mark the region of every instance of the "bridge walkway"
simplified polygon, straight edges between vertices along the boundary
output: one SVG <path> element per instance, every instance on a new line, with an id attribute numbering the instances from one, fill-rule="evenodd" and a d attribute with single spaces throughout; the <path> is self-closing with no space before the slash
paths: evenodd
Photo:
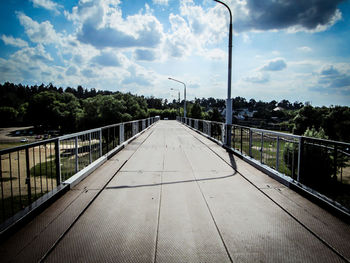
<path id="1" fill-rule="evenodd" d="M 350 258 L 350 227 L 321 208 L 229 153 L 213 142 L 181 124 L 174 121 L 160 121 L 108 161 L 101 167 L 62 197 L 3 244 L 0 248 L 0 258 L 6 262 L 110 262 L 327 262 L 347 262 Z"/>

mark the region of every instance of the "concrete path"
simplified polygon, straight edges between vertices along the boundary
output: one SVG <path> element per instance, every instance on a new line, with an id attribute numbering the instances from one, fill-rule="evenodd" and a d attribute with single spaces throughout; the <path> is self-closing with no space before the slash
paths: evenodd
<path id="1" fill-rule="evenodd" d="M 174 121 L 161 121 L 115 156 L 93 174 L 88 177 L 8 241 L 1 249 L 2 257 L 11 261 L 35 262 L 41 259 L 46 262 L 347 262 L 350 258 L 350 227 L 328 213 L 242 161 L 229 154 L 219 146 L 186 127 Z M 69 222 L 64 228 L 56 224 Z M 35 232 L 32 226 L 37 226 Z"/>

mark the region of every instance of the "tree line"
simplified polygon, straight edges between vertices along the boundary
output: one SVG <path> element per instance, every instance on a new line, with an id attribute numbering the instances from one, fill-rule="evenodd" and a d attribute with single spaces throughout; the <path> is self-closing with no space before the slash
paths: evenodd
<path id="1" fill-rule="evenodd" d="M 159 98 L 139 96 L 127 93 L 87 89 L 80 86 L 76 88 L 57 88 L 51 84 L 28 86 L 6 82 L 0 85 L 0 118 L 2 127 L 17 126 L 33 126 L 46 130 L 51 129 L 58 130 L 62 133 L 73 132 L 136 119 L 158 116 L 162 118 L 175 119 L 178 115 L 183 116 L 183 107 L 184 101 L 170 101 Z M 247 109 L 255 114 L 251 117 L 238 124 L 254 125 L 260 128 L 268 128 L 267 123 L 276 123 L 287 131 L 300 135 L 304 135 L 309 128 L 325 134 L 324 138 L 350 142 L 350 108 L 345 106 L 313 107 L 297 101 L 293 103 L 286 100 L 278 102 L 274 100 L 269 102 L 257 101 L 253 99 L 247 100 L 241 97 L 234 97 L 232 104 L 232 108 L 234 116 L 233 120 L 237 123 L 235 116 L 240 109 Z M 223 122 L 225 118 L 225 99 L 208 98 L 196 98 L 192 101 L 187 101 L 187 117 Z M 279 111 L 274 109 L 279 106 Z"/>
<path id="2" fill-rule="evenodd" d="M 51 129 L 58 130 L 62 133 L 78 131 L 130 120 L 146 118 L 149 116 L 148 107 L 146 100 L 143 96 L 139 96 L 128 93 L 105 91 L 87 90 L 78 85 L 77 89 L 69 87 L 65 89 L 55 87 L 51 84 L 46 86 L 42 85 L 38 86 L 26 86 L 19 84 L 18 85 L 6 82 L 0 86 L 0 118 L 2 127 L 11 126 L 25 126 L 33 125 L 38 129 L 46 130 Z"/>

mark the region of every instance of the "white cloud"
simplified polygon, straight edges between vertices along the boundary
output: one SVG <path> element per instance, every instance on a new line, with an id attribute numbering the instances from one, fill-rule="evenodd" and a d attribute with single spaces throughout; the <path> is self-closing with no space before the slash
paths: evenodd
<path id="1" fill-rule="evenodd" d="M 100 65 L 100 66 L 111 67 L 117 67 L 121 66 L 121 63 L 118 57 L 112 52 L 104 52 L 106 51 L 102 52 L 97 56 L 93 57 L 91 61 Z"/>
<path id="2" fill-rule="evenodd" d="M 76 75 L 78 71 L 76 67 L 74 66 L 69 67 L 66 71 L 66 75 L 69 76 Z"/>
<path id="3" fill-rule="evenodd" d="M 213 49 L 204 50 L 202 54 L 202 55 L 210 60 L 223 60 L 227 58 L 227 52 L 226 52 L 222 50 L 217 48 L 213 48 Z"/>
<path id="4" fill-rule="evenodd" d="M 284 59 L 278 58 L 271 60 L 260 69 L 263 71 L 280 71 L 286 68 L 287 66 L 287 65 Z"/>
<path id="5" fill-rule="evenodd" d="M 41 23 L 39 23 L 33 20 L 32 19 L 21 12 L 17 12 L 17 16 L 20 21 L 21 25 L 25 27 L 25 31 L 30 40 L 35 43 L 40 43 L 44 44 L 53 43 L 57 41 L 58 37 L 52 25 L 49 21 L 45 21 Z"/>
<path id="6" fill-rule="evenodd" d="M 312 50 L 310 47 L 306 46 L 301 46 L 303 47 L 299 47 L 298 50 L 306 53 L 313 51 Z"/>
<path id="7" fill-rule="evenodd" d="M 63 7 L 62 6 L 50 0 L 30 0 L 33 4 L 34 7 L 41 7 L 50 11 L 52 11 L 57 14 L 61 14 L 60 13 L 58 9 Z"/>
<path id="8" fill-rule="evenodd" d="M 152 0 L 153 4 L 161 5 L 168 6 L 168 0 Z"/>
<path id="9" fill-rule="evenodd" d="M 17 47 L 27 47 L 28 45 L 29 44 L 25 41 L 19 38 L 15 38 L 11 36 L 2 35 L 1 38 L 6 45 L 11 45 Z"/>
<path id="10" fill-rule="evenodd" d="M 108 47 L 117 48 L 133 48 L 137 47 L 154 48 L 159 46 L 163 37 L 163 26 L 153 14 L 147 4 L 145 8 L 145 11 L 131 16 L 128 16 L 124 19 L 119 5 L 120 1 L 104 1 L 84 2 L 80 1 L 78 6 L 74 6 L 71 13 L 65 12 L 66 17 L 77 25 L 77 39 L 82 43 L 88 44 L 100 49 Z"/>
<path id="11" fill-rule="evenodd" d="M 242 79 L 244 80 L 244 81 L 253 83 L 262 84 L 269 82 L 270 78 L 270 76 L 266 73 L 258 71 L 256 71 L 251 73 L 250 74 L 250 75 Z"/>
<path id="12" fill-rule="evenodd" d="M 138 49 L 136 50 L 134 55 L 136 60 L 147 61 L 154 61 L 156 59 L 155 52 L 151 50 L 147 49 Z"/>

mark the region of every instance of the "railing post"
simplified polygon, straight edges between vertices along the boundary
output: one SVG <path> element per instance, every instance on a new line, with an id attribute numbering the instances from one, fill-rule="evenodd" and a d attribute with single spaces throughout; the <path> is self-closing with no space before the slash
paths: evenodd
<path id="1" fill-rule="evenodd" d="M 279 156 L 280 144 L 280 140 L 278 135 L 277 138 L 277 144 L 276 149 L 277 147 L 276 152 L 276 170 L 279 171 Z"/>
<path id="2" fill-rule="evenodd" d="M 110 152 L 109 151 L 109 142 L 110 132 L 109 128 L 107 128 L 107 132 L 106 143 L 106 153 Z"/>
<path id="3" fill-rule="evenodd" d="M 91 144 L 91 131 L 89 134 L 89 161 L 90 165 L 92 163 L 92 159 Z"/>
<path id="4" fill-rule="evenodd" d="M 263 161 L 263 150 L 264 136 L 263 138 L 264 134 L 262 131 L 261 136 L 261 151 L 260 162 L 262 165 Z"/>
<path id="5" fill-rule="evenodd" d="M 232 125 L 230 124 L 225 124 L 225 143 L 227 147 L 231 148 L 231 135 Z"/>
<path id="6" fill-rule="evenodd" d="M 135 136 L 137 132 L 137 130 L 136 129 L 138 128 L 136 128 L 137 124 L 134 120 L 132 123 L 132 136 Z"/>
<path id="7" fill-rule="evenodd" d="M 143 119 L 142 122 L 142 129 L 143 131 L 146 127 L 145 119 Z"/>
<path id="8" fill-rule="evenodd" d="M 26 160 L 26 180 L 28 196 L 28 204 L 32 203 L 31 202 L 31 187 L 30 176 L 30 172 L 29 155 L 29 149 L 28 146 L 25 150 Z M 0 162 L 0 167 L 1 165 L 1 160 Z M 3 188 L 2 191 L 3 193 Z M 1 166 L 0 168 L 1 170 Z"/>
<path id="9" fill-rule="evenodd" d="M 253 137 L 253 133 L 251 129 L 249 129 L 249 156 L 252 157 L 252 147 Z"/>
<path id="10" fill-rule="evenodd" d="M 102 150 L 102 129 L 103 128 L 99 129 L 99 145 L 100 149 L 99 147 L 100 156 L 101 158 L 103 153 Z"/>
<path id="11" fill-rule="evenodd" d="M 194 120 L 194 127 L 197 131 L 198 129 L 198 120 Z"/>
<path id="12" fill-rule="evenodd" d="M 208 122 L 208 136 L 211 137 L 212 137 L 211 134 L 211 122 Z"/>
<path id="13" fill-rule="evenodd" d="M 119 132 L 120 142 L 118 143 L 122 144 L 125 140 L 124 131 L 124 123 L 121 123 L 119 127 Z"/>
<path id="14" fill-rule="evenodd" d="M 240 127 L 240 149 L 242 155 L 243 153 L 243 129 L 244 128 Z"/>
<path id="15" fill-rule="evenodd" d="M 76 174 L 79 170 L 78 154 L 78 146 L 79 148 L 78 143 L 78 138 L 76 135 L 75 140 L 75 172 Z"/>
<path id="16" fill-rule="evenodd" d="M 224 124 L 222 125 L 221 126 L 221 139 L 222 143 L 227 145 L 226 142 L 226 125 Z"/>
<path id="17" fill-rule="evenodd" d="M 56 176 L 57 186 L 61 184 L 62 179 L 61 174 L 61 168 L 60 163 L 61 165 L 60 154 L 60 142 L 58 138 L 55 142 L 55 158 L 56 172 Z"/>
<path id="18" fill-rule="evenodd" d="M 334 176 L 333 178 L 337 180 L 337 146 L 335 143 L 334 148 Z"/>
<path id="19" fill-rule="evenodd" d="M 302 156 L 304 140 L 302 136 L 300 137 L 299 138 L 298 156 L 298 168 L 297 166 L 298 172 L 297 177 L 297 181 L 300 182 L 301 176 L 300 178 L 301 168 Z"/>

